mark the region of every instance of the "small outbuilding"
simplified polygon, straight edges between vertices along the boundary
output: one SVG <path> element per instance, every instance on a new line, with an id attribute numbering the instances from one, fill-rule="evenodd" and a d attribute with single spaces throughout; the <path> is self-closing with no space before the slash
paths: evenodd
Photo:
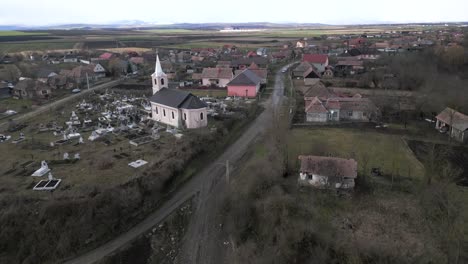
<path id="1" fill-rule="evenodd" d="M 464 143 L 468 142 L 468 116 L 453 109 L 446 107 L 440 114 L 436 116 L 437 121 L 436 122 L 436 129 L 442 132 L 448 132 L 449 136 L 460 142 Z"/>

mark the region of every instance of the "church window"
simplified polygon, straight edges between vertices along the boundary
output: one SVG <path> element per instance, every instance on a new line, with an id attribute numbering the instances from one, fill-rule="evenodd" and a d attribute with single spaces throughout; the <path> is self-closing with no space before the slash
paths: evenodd
<path id="1" fill-rule="evenodd" d="M 166 116 L 166 112 L 164 108 L 163 110 L 163 116 L 165 117 Z"/>
<path id="2" fill-rule="evenodd" d="M 202 121 L 204 117 L 203 113 L 200 113 L 200 118 Z"/>
<path id="3" fill-rule="evenodd" d="M 163 77 L 161 80 L 161 85 L 164 85 L 164 81 L 165 81 Z"/>
<path id="4" fill-rule="evenodd" d="M 173 111 L 172 114 L 172 119 L 175 119 L 175 116 Z"/>
<path id="5" fill-rule="evenodd" d="M 158 114 L 158 107 L 155 108 L 155 113 Z"/>
<path id="6" fill-rule="evenodd" d="M 158 79 L 154 79 L 154 84 L 157 85 L 158 85 L 157 80 Z"/>
<path id="7" fill-rule="evenodd" d="M 187 120 L 186 113 L 184 113 L 184 114 L 183 117 L 184 115 L 184 120 Z"/>

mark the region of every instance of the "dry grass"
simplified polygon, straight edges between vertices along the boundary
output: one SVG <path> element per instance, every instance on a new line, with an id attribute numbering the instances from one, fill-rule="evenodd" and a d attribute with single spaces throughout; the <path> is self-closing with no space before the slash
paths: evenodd
<path id="1" fill-rule="evenodd" d="M 373 167 L 380 167 L 384 173 L 390 174 L 392 173 L 404 176 L 422 178 L 424 174 L 424 168 L 421 164 L 398 135 L 392 135 L 374 132 L 335 128 L 319 128 L 315 129 L 292 129 L 288 144 L 289 150 L 289 162 L 293 167 L 298 164 L 297 159 L 298 155 L 330 155 L 345 158 L 353 158 L 357 160 L 359 168 L 362 172 L 365 161 L 367 161 L 367 170 Z M 367 175 L 370 172 L 366 171 Z"/>

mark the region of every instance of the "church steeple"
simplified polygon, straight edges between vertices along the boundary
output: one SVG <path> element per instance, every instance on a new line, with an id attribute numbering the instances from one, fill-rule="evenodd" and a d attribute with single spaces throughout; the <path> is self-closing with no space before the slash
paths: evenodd
<path id="1" fill-rule="evenodd" d="M 163 72 L 158 54 L 156 56 L 155 72 L 151 75 L 152 79 L 152 84 L 153 94 L 154 94 L 163 88 L 168 88 L 168 84 L 167 75 Z"/>

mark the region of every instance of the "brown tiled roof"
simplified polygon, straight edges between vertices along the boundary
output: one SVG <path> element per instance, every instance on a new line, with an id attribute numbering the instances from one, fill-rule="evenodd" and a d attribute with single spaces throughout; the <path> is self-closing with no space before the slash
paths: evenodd
<path id="1" fill-rule="evenodd" d="M 468 129 L 468 116 L 455 110 L 448 107 L 447 106 L 440 114 L 436 116 L 436 120 L 437 119 L 459 130 L 463 131 Z"/>
<path id="2" fill-rule="evenodd" d="M 322 82 L 318 82 L 318 83 L 309 88 L 304 94 L 305 97 L 314 97 L 316 96 L 321 99 L 324 100 L 330 97 L 334 97 L 335 96 Z"/>
<path id="3" fill-rule="evenodd" d="M 306 101 L 306 105 L 305 112 L 309 113 L 327 113 L 328 111 L 320 100 L 319 98 L 315 97 L 307 104 L 307 99 Z"/>
<path id="4" fill-rule="evenodd" d="M 353 159 L 347 159 L 331 157 L 313 156 L 303 156 L 299 156 L 299 160 L 301 160 L 301 166 L 300 171 L 305 173 L 314 174 L 322 176 L 333 177 L 342 177 L 357 178 L 357 162 Z"/>
<path id="5" fill-rule="evenodd" d="M 324 54 L 303 54 L 303 61 L 306 61 L 310 63 L 316 63 L 325 64 L 328 59 L 328 55 Z"/>
<path id="6" fill-rule="evenodd" d="M 70 71 L 66 71 L 64 70 L 59 73 L 62 75 L 64 75 L 70 78 L 78 78 L 85 77 L 86 73 L 87 73 L 89 77 L 93 76 L 95 75 L 94 70 L 94 66 L 92 65 L 88 65 L 84 66 L 82 65 L 74 68 Z"/>
<path id="7" fill-rule="evenodd" d="M 306 61 L 301 62 L 296 68 L 295 67 L 293 71 L 297 71 L 304 72 L 310 70 L 308 69 L 312 69 L 312 65 L 308 62 Z"/>
<path id="8" fill-rule="evenodd" d="M 337 100 L 327 100 L 326 104 L 326 108 L 329 109 L 341 109 L 341 105 L 339 101 Z"/>
<path id="9" fill-rule="evenodd" d="M 232 79 L 233 77 L 233 72 L 231 68 L 204 68 L 202 74 L 202 78 L 219 79 Z"/>
<path id="10" fill-rule="evenodd" d="M 346 111 L 375 111 L 378 109 L 377 108 L 373 102 L 367 98 L 356 98 L 344 97 L 341 97 L 337 98 L 331 98 L 328 100 L 338 100 L 340 104 L 340 109 Z"/>

